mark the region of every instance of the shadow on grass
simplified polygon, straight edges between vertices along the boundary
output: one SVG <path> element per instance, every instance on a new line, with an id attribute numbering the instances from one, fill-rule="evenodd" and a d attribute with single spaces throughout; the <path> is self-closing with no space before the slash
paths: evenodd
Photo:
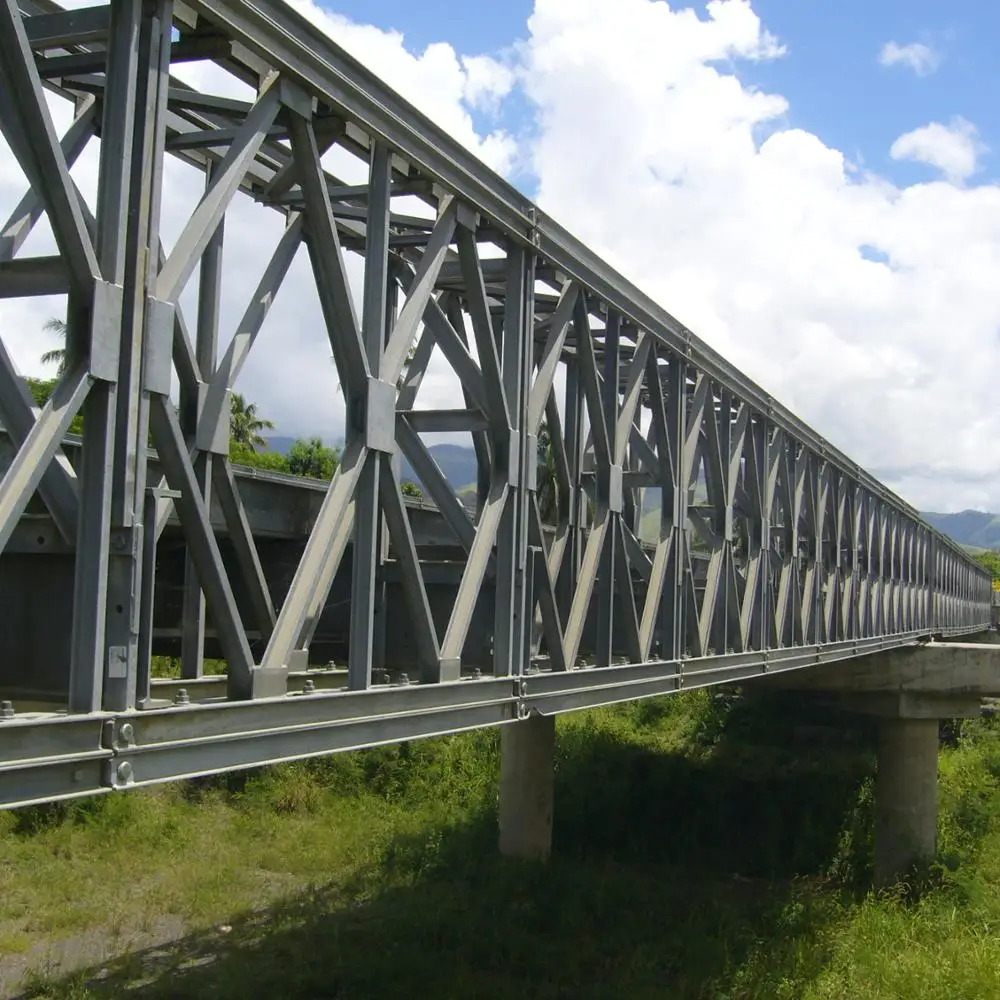
<path id="1" fill-rule="evenodd" d="M 26 994 L 32 996 L 355 998 L 674 998 L 769 997 L 817 974 L 826 958 L 826 931 L 838 910 L 838 894 L 827 890 L 825 877 L 840 855 L 855 853 L 847 868 L 865 869 L 864 851 L 845 843 L 845 819 L 861 843 L 867 818 L 855 816 L 859 785 L 871 774 L 865 746 L 834 749 L 816 740 L 804 747 L 793 742 L 780 719 L 765 724 L 752 754 L 737 711 L 717 730 L 701 734 L 707 752 L 693 756 L 658 752 L 609 732 L 571 728 L 560 736 L 553 860 L 546 866 L 509 862 L 495 856 L 495 811 L 484 807 L 470 822 L 393 840 L 374 869 L 358 872 L 351 882 L 323 885 L 218 932 L 195 935 Z"/>

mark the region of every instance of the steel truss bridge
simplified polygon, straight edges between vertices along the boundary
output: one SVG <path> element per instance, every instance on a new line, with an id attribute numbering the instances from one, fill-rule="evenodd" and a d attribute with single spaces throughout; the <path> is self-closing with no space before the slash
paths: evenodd
<path id="1" fill-rule="evenodd" d="M 36 408 L 5 347 L 0 350 L 0 413 L 7 445 L 0 495 L 0 805 L 44 801 L 506 722 L 794 669 L 989 627 L 991 579 L 958 547 L 730 364 L 280 0 L 131 0 L 66 10 L 47 0 L 0 0 L 0 129 L 25 177 L 27 192 L 0 232 L 0 297 L 66 296 L 67 366 L 47 404 Z M 347 418 L 342 464 L 328 487 L 236 471 L 228 459 L 231 392 L 295 255 L 304 245 L 315 286 Z M 219 338 L 226 210 L 249 199 L 284 216 L 283 235 L 260 258 L 259 282 L 231 341 Z M 426 434 L 468 432 L 479 465 L 475 510 L 461 503 L 423 440 Z M 170 157 L 202 173 L 203 192 L 170 248 L 160 239 L 162 180 Z M 420 408 L 417 394 L 432 357 L 445 358 L 462 389 L 453 409 Z M 186 62 L 213 63 L 247 99 L 202 92 L 180 79 Z M 100 146 L 96 198 L 83 194 L 69 171 L 90 141 Z M 336 591 L 342 618 L 327 639 L 347 668 L 311 670 Z M 151 680 L 152 655 L 179 647 L 184 681 Z M 408 503 L 401 494 L 400 455 L 408 459 L 433 505 Z M 41 219 L 50 225 L 57 253 L 26 256 L 24 242 Z M 206 649 L 226 660 L 225 678 L 202 678 Z M 360 185 L 330 172 L 331 155 L 352 160 Z M 650 494 L 661 498 L 653 532 L 639 532 Z M 60 136 L 51 108 L 65 100 L 74 115 Z M 197 283 L 197 316 L 185 316 L 179 299 Z M 306 504 L 295 529 L 272 527 Z M 348 276 L 364 262 L 356 298 Z M 66 437 L 82 413 L 82 438 Z"/>

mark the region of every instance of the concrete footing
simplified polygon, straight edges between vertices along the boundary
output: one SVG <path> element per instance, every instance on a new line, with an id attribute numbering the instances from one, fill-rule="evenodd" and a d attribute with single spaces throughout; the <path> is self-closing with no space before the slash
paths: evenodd
<path id="1" fill-rule="evenodd" d="M 499 808 L 499 849 L 502 856 L 541 861 L 547 860 L 551 852 L 553 815 L 555 728 L 555 716 L 534 716 L 503 727 L 501 731 L 501 762 Z"/>
<path id="2" fill-rule="evenodd" d="M 936 852 L 939 722 L 937 718 L 880 718 L 879 725 L 875 805 L 875 883 L 879 886 L 890 885 L 914 864 L 932 860 Z"/>

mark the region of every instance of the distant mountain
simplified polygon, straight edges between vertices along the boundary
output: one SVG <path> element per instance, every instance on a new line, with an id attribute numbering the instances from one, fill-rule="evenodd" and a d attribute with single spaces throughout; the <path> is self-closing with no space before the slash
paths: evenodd
<path id="1" fill-rule="evenodd" d="M 923 512 L 922 517 L 933 526 L 947 535 L 960 544 L 981 549 L 1000 549 L 1000 516 L 993 513 L 970 510 L 966 510 L 958 513 L 946 514 L 931 512 Z"/>
<path id="2" fill-rule="evenodd" d="M 475 483 L 477 479 L 477 465 L 475 451 L 470 447 L 448 444 L 430 445 L 428 449 L 453 489 L 458 490 Z M 402 464 L 402 478 L 412 480 L 419 483 L 419 479 L 404 456 Z"/>
<path id="3" fill-rule="evenodd" d="M 287 454 L 296 438 L 285 436 L 272 436 L 267 439 L 269 451 L 276 452 L 282 454 Z"/>
<path id="4" fill-rule="evenodd" d="M 921 516 L 929 523 L 962 545 L 974 549 L 1000 549 L 1000 515 L 988 512 L 967 510 L 957 513 L 922 512 Z M 435 444 L 428 449 L 454 490 L 461 490 L 475 484 L 477 477 L 477 466 L 475 452 L 471 447 L 451 444 Z M 643 505 L 640 537 L 653 540 L 659 531 L 659 490 L 647 490 Z M 270 450 L 286 454 L 295 440 L 291 437 L 274 436 L 268 439 Z M 419 483 L 419 478 L 404 457 L 402 465 L 402 477 Z M 704 486 L 700 483 L 695 496 L 704 501 Z"/>

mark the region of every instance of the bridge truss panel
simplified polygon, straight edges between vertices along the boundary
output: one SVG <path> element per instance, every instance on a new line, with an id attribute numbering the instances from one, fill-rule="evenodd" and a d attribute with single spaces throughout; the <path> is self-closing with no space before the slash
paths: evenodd
<path id="1" fill-rule="evenodd" d="M 66 369 L 45 407 L 33 407 L 6 349 L 0 351 L 0 418 L 14 449 L 0 485 L 0 545 L 9 546 L 36 495 L 73 560 L 72 632 L 63 704 L 34 712 L 6 706 L 0 724 L 0 805 L 39 801 L 512 721 L 532 711 L 557 712 L 789 670 L 990 625 L 991 579 L 961 549 L 732 366 L 280 0 L 130 0 L 66 12 L 49 0 L 0 2 L 0 129 L 29 187 L 0 234 L 0 296 L 66 295 Z M 346 415 L 345 444 L 339 467 L 312 515 L 295 570 L 279 590 L 269 577 L 228 452 L 231 394 L 296 254 L 307 256 Z M 262 260 L 259 281 L 221 358 L 220 313 L 227 211 L 247 198 L 283 216 L 283 233 Z M 173 517 L 186 543 L 182 653 L 185 693 L 151 679 L 157 542 Z M 347 665 L 329 691 L 302 669 L 348 551 L 351 605 Z M 406 456 L 458 551 L 442 566 L 423 551 L 403 495 L 399 456 Z M 455 493 L 424 439 L 429 433 L 468 433 L 478 461 L 474 510 Z M 203 172 L 204 190 L 170 247 L 161 238 L 163 176 L 173 160 Z M 387 579 L 399 581 L 411 643 L 407 663 L 387 661 Z M 421 383 L 433 358 L 444 359 L 462 390 L 447 410 L 419 406 Z M 70 173 L 89 140 L 99 144 L 97 196 L 88 203 Z M 201 91 L 176 76 L 184 63 L 202 62 L 228 84 Z M 202 676 L 208 622 L 228 667 L 223 682 Z M 57 253 L 26 257 L 23 246 L 41 218 L 51 227 Z M 70 101 L 75 113 L 63 136 L 53 126 L 52 101 Z M 82 455 L 71 463 L 64 435 L 82 413 Z M 233 558 L 224 559 L 212 510 L 221 510 Z M 335 154 L 364 180 L 350 184 L 328 166 Z M 197 314 L 188 318 L 180 299 L 190 283 L 198 285 Z M 445 614 L 431 595 L 444 578 L 454 590 Z"/>

